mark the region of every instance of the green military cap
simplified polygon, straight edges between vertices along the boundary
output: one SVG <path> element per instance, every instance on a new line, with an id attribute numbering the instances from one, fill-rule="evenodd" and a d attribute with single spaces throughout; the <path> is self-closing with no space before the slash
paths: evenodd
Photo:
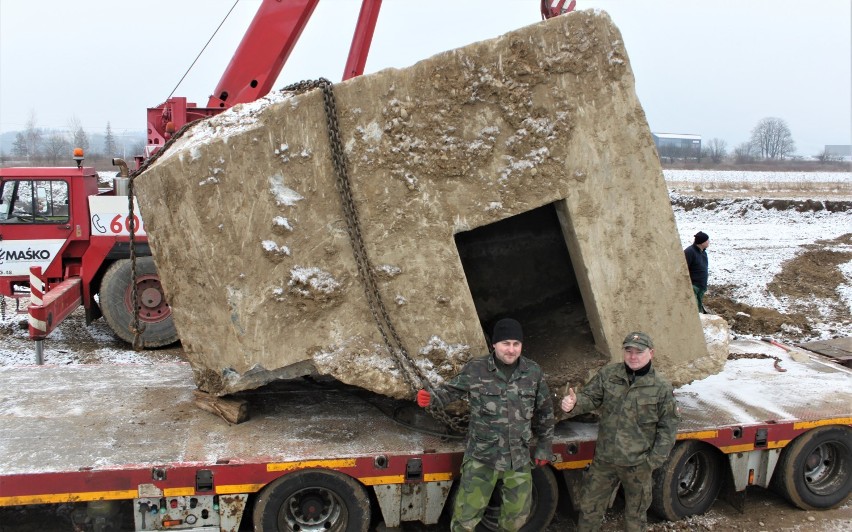
<path id="1" fill-rule="evenodd" d="M 653 349 L 653 342 L 650 337 L 650 336 L 643 332 L 632 332 L 626 336 L 623 342 L 623 348 L 630 347 L 635 347 L 642 350 L 649 349 Z"/>

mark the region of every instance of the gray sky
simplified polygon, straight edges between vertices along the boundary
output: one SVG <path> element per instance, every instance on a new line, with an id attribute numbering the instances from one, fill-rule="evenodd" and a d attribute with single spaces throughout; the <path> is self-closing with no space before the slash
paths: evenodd
<path id="1" fill-rule="evenodd" d="M 852 144 L 852 1 L 842 0 L 577 0 L 578 9 L 606 9 L 622 33 L 637 83 L 637 91 L 653 132 L 701 134 L 704 139 L 721 138 L 731 149 L 749 138 L 751 130 L 761 118 L 772 116 L 786 120 L 801 155 L 816 155 L 828 144 Z M 88 132 L 102 132 L 109 120 L 115 134 L 145 130 L 145 108 L 164 102 L 235 0 L 0 0 L 0 132 L 24 129 L 32 112 L 39 127 L 65 129 L 75 116 Z M 493 37 L 539 21 L 538 0 L 384 0 L 366 69 L 367 73 L 390 67 L 404 67 L 444 50 Z M 320 76 L 339 81 L 361 1 L 356 0 L 322 0 L 275 87 Z M 242 0 L 174 95 L 205 105 L 261 0 Z"/>

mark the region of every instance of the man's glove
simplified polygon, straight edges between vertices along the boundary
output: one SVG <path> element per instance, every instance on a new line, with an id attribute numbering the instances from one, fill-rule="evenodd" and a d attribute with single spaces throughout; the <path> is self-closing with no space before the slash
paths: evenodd
<path id="1" fill-rule="evenodd" d="M 535 458 L 535 463 L 536 467 L 539 467 L 549 465 L 550 461 L 545 459 L 541 459 Z"/>
<path id="2" fill-rule="evenodd" d="M 424 389 L 422 389 L 417 392 L 417 402 L 419 406 L 424 408 L 429 406 L 431 401 L 431 396 L 430 392 Z"/>

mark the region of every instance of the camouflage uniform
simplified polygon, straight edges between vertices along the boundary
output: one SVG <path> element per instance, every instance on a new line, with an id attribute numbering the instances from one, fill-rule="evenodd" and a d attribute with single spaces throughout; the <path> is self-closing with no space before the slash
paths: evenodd
<path id="1" fill-rule="evenodd" d="M 600 408 L 600 422 L 594 460 L 585 477 L 579 503 L 581 513 L 578 527 L 580 531 L 599 529 L 613 490 L 620 479 L 625 493 L 625 526 L 627 530 L 644 530 L 647 518 L 646 514 L 651 502 L 651 487 L 652 471 L 662 465 L 674 445 L 679 418 L 671 384 L 656 374 L 652 366 L 645 375 L 637 375 L 632 385 L 624 363 L 619 362 L 602 368 L 577 396 L 577 403 L 568 415 L 575 416 Z"/>
<path id="2" fill-rule="evenodd" d="M 533 435 L 538 438 L 534 455 L 536 459 L 551 460 L 554 425 L 553 405 L 540 365 L 522 356 L 518 360 L 517 367 L 508 379 L 499 371 L 492 354 L 469 361 L 458 376 L 432 391 L 434 402 L 443 407 L 466 396 L 469 400 L 471 417 L 461 479 L 451 526 L 452 531 L 472 531 L 481 518 L 497 480 L 503 480 L 503 501 L 499 523 L 502 530 L 516 531 L 526 522 L 530 509 L 532 484 L 530 446 Z"/>

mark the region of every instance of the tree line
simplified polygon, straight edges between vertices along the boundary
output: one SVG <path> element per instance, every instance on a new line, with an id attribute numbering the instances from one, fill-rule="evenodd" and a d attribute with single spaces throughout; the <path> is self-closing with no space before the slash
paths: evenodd
<path id="1" fill-rule="evenodd" d="M 25 160 L 32 164 L 42 162 L 52 166 L 68 161 L 74 148 L 83 148 L 87 158 L 131 157 L 143 153 L 145 146 L 144 138 L 135 139 L 129 143 L 122 142 L 122 150 L 108 120 L 99 145 L 92 145 L 89 134 L 84 130 L 76 115 L 69 120 L 67 131 L 48 131 L 38 127 L 33 110 L 24 130 L 17 132 L 11 150 L 11 157 L 16 160 Z M 665 145 L 657 147 L 661 160 L 695 160 L 699 162 L 706 160 L 716 164 L 727 162 L 746 164 L 764 161 L 780 161 L 792 158 L 796 148 L 790 128 L 782 118 L 768 117 L 760 120 L 752 130 L 749 140 L 735 147 L 729 153 L 726 141 L 718 138 L 710 138 L 698 151 L 690 147 Z M 824 150 L 814 156 L 818 161 L 826 163 L 839 161 L 840 158 Z M 5 158 L 0 152 L 0 161 Z"/>
<path id="2" fill-rule="evenodd" d="M 718 138 L 712 138 L 703 144 L 700 151 L 678 146 L 660 146 L 659 155 L 661 159 L 695 159 L 699 162 L 704 159 L 716 164 L 724 162 L 732 162 L 736 164 L 745 164 L 766 161 L 781 161 L 793 158 L 796 148 L 791 131 L 785 120 L 775 117 L 768 117 L 760 120 L 752 130 L 749 140 L 738 145 L 729 152 L 727 143 L 723 140 Z M 836 156 L 824 150 L 813 156 L 821 162 L 832 162 L 841 160 Z"/>
<path id="3" fill-rule="evenodd" d="M 145 145 L 144 138 L 135 139 L 129 143 L 123 141 L 119 147 L 119 139 L 113 131 L 109 120 L 106 124 L 101 141 L 94 145 L 89 134 L 84 130 L 79 119 L 75 116 L 69 120 L 67 131 L 46 130 L 38 126 L 34 112 L 31 112 L 24 130 L 17 132 L 11 148 L 10 158 L 21 161 L 25 160 L 32 164 L 40 162 L 52 166 L 65 163 L 71 159 L 74 148 L 82 148 L 87 158 L 107 158 L 139 155 L 143 153 Z"/>

